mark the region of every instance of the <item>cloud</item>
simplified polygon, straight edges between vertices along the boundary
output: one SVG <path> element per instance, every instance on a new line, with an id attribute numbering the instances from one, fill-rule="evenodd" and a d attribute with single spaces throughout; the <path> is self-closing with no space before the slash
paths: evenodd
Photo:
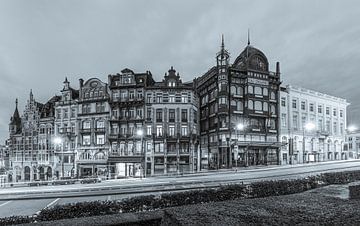
<path id="1" fill-rule="evenodd" d="M 221 33 L 225 34 L 225 46 L 230 52 L 233 61 L 243 49 L 247 41 L 247 28 L 251 30 L 251 44 L 265 52 L 273 70 L 276 61 L 281 61 L 282 81 L 348 99 L 351 104 L 351 120 L 359 124 L 360 101 L 357 80 L 359 68 L 360 30 L 358 23 L 360 12 L 358 1 L 288 1 L 284 0 L 266 1 L 217 1 L 213 0 L 185 1 L 142 1 L 94 1 L 73 1 L 69 4 L 63 1 L 18 1 L 4 0 L 0 9 L 0 83 L 2 87 L 0 94 L 1 107 L 0 116 L 0 141 L 5 140 L 8 135 L 8 123 L 13 111 L 15 98 L 19 98 L 20 112 L 23 109 L 31 87 L 38 102 L 45 102 L 53 95 L 61 90 L 63 81 L 66 75 L 74 87 L 78 87 L 78 78 L 98 77 L 105 82 L 108 74 L 116 73 L 127 67 L 139 72 L 150 70 L 157 80 L 161 80 L 163 75 L 172 65 L 183 77 L 183 81 L 190 80 L 201 75 L 215 64 L 215 54 L 219 50 Z"/>

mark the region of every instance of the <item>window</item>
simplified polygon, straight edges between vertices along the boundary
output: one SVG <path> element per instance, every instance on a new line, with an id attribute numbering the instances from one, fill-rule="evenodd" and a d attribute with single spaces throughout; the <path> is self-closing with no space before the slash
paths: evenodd
<path id="1" fill-rule="evenodd" d="M 319 119 L 318 122 L 318 128 L 321 132 L 323 129 L 323 119 Z"/>
<path id="2" fill-rule="evenodd" d="M 163 101 L 164 103 L 168 103 L 169 101 L 169 95 L 166 93 L 164 93 L 163 96 Z"/>
<path id="3" fill-rule="evenodd" d="M 182 122 L 187 122 L 188 120 L 188 113 L 187 109 L 182 109 L 181 112 L 181 118 Z"/>
<path id="4" fill-rule="evenodd" d="M 162 113 L 162 109 L 157 109 L 156 112 L 156 122 L 162 122 L 162 117 L 163 119 Z"/>
<path id="5" fill-rule="evenodd" d="M 162 94 L 161 93 L 157 93 L 156 97 L 156 101 L 157 103 L 161 103 L 162 101 Z"/>
<path id="6" fill-rule="evenodd" d="M 181 99 L 182 104 L 183 103 L 187 103 L 188 101 L 187 94 L 182 94 Z"/>
<path id="7" fill-rule="evenodd" d="M 333 110 L 333 116 L 337 116 L 337 109 L 335 107 Z"/>
<path id="8" fill-rule="evenodd" d="M 175 136 L 175 127 L 173 126 L 169 126 L 169 136 Z"/>
<path id="9" fill-rule="evenodd" d="M 296 110 L 297 106 L 297 100 L 293 99 L 292 102 L 292 108 L 295 108 Z"/>
<path id="10" fill-rule="evenodd" d="M 181 128 L 181 132 L 182 136 L 187 136 L 188 134 L 188 127 L 186 126 L 182 126 Z"/>
<path id="11" fill-rule="evenodd" d="M 270 105 L 270 112 L 272 115 L 276 115 L 276 110 L 275 105 Z"/>
<path id="12" fill-rule="evenodd" d="M 105 135 L 103 134 L 99 134 L 101 135 L 96 135 L 96 143 L 97 145 L 101 145 L 105 144 Z"/>
<path id="13" fill-rule="evenodd" d="M 340 117 L 343 117 L 343 110 L 340 110 Z"/>
<path id="14" fill-rule="evenodd" d="M 340 123 L 340 135 L 343 135 L 344 131 L 344 128 L 343 123 Z"/>
<path id="15" fill-rule="evenodd" d="M 96 112 L 104 112 L 105 110 L 105 103 L 96 103 Z"/>
<path id="16" fill-rule="evenodd" d="M 173 95 L 169 95 L 169 102 L 171 103 L 175 103 L 175 95 L 171 94 Z"/>
<path id="17" fill-rule="evenodd" d="M 158 137 L 163 135 L 163 129 L 161 125 L 158 125 L 156 128 L 156 134 Z"/>
<path id="18" fill-rule="evenodd" d="M 286 120 L 286 114 L 282 113 L 281 116 L 281 123 L 282 127 L 286 127 L 286 123 L 287 125 Z"/>
<path id="19" fill-rule="evenodd" d="M 100 120 L 98 120 L 96 124 L 96 128 L 105 128 L 104 121 Z"/>
<path id="20" fill-rule="evenodd" d="M 314 112 L 314 104 L 312 103 L 310 103 L 309 110 L 310 112 Z"/>
<path id="21" fill-rule="evenodd" d="M 132 100 L 135 98 L 135 94 L 134 90 L 130 90 L 132 91 L 129 91 L 129 99 Z"/>
<path id="22" fill-rule="evenodd" d="M 89 151 L 86 150 L 86 151 L 81 154 L 81 159 L 86 160 L 87 160 L 91 159 L 91 155 L 90 155 Z"/>
<path id="23" fill-rule="evenodd" d="M 276 96 L 274 92 L 271 92 L 270 95 L 270 99 L 275 100 L 276 98 Z"/>
<path id="24" fill-rule="evenodd" d="M 68 109 L 64 109 L 64 118 L 68 118 L 69 117 L 68 113 Z"/>
<path id="25" fill-rule="evenodd" d="M 83 143 L 82 141 L 83 145 L 90 145 L 90 135 L 83 135 L 82 137 Z"/>
<path id="26" fill-rule="evenodd" d="M 258 95 L 262 95 L 262 88 L 261 87 L 257 87 L 256 85 L 255 90 L 255 94 Z"/>
<path id="27" fill-rule="evenodd" d="M 175 109 L 169 109 L 169 122 L 175 122 Z"/>
<path id="28" fill-rule="evenodd" d="M 143 110 L 141 109 L 137 109 L 136 112 L 136 116 L 140 118 L 144 117 L 143 116 Z"/>
<path id="29" fill-rule="evenodd" d="M 56 116 L 59 120 L 61 117 L 61 110 L 59 109 L 58 108 L 56 112 Z"/>
<path id="30" fill-rule="evenodd" d="M 143 91 L 141 90 L 137 90 L 137 97 L 138 99 L 142 99 L 143 97 Z"/>
<path id="31" fill-rule="evenodd" d="M 147 118 L 149 119 L 153 118 L 151 117 L 152 113 L 151 108 L 147 108 Z"/>
<path id="32" fill-rule="evenodd" d="M 262 111 L 262 102 L 260 101 L 255 101 L 255 110 L 260 111 Z"/>
<path id="33" fill-rule="evenodd" d="M 149 92 L 147 95 L 147 103 L 151 103 L 152 101 L 151 102 L 152 96 L 151 92 L 150 94 Z"/>
<path id="34" fill-rule="evenodd" d="M 252 99 L 251 101 L 250 99 L 248 102 L 248 108 L 252 110 L 254 108 L 253 103 Z"/>
<path id="35" fill-rule="evenodd" d="M 267 88 L 263 88 L 263 94 L 264 96 L 268 96 L 268 89 Z"/>
<path id="36" fill-rule="evenodd" d="M 301 110 L 306 110 L 306 102 L 305 101 L 301 101 Z"/>
<path id="37" fill-rule="evenodd" d="M 226 105 L 227 103 L 227 98 L 226 97 L 223 97 L 219 98 L 219 104 L 221 104 Z"/>
<path id="38" fill-rule="evenodd" d="M 319 104 L 318 109 L 318 113 L 321 114 L 322 114 L 323 110 L 321 109 L 323 109 L 321 104 L 320 106 Z"/>
<path id="39" fill-rule="evenodd" d="M 286 105 L 286 99 L 287 98 L 283 97 L 281 99 L 281 106 L 285 107 Z"/>
<path id="40" fill-rule="evenodd" d="M 83 104 L 82 107 L 82 113 L 84 114 L 92 112 L 91 111 L 90 104 Z"/>
<path id="41" fill-rule="evenodd" d="M 71 111 L 71 118 L 75 117 L 76 115 L 76 108 L 72 108 Z"/>
<path id="42" fill-rule="evenodd" d="M 152 135 L 152 127 L 153 126 L 149 125 L 147 127 L 147 134 L 148 136 Z"/>
<path id="43" fill-rule="evenodd" d="M 328 119 L 326 122 L 326 128 L 325 128 L 327 132 L 330 132 L 330 122 Z"/>
<path id="44" fill-rule="evenodd" d="M 241 101 L 237 101 L 237 110 L 239 111 L 243 111 L 243 102 Z"/>
<path id="45" fill-rule="evenodd" d="M 336 134 L 337 134 L 337 122 L 334 122 L 333 125 L 333 133 Z"/>
<path id="46" fill-rule="evenodd" d="M 84 121 L 83 124 L 83 129 L 90 129 L 91 128 L 91 124 L 90 121 Z"/>
<path id="47" fill-rule="evenodd" d="M 326 107 L 326 115 L 329 115 L 330 113 L 330 107 Z"/>
<path id="48" fill-rule="evenodd" d="M 296 130 L 298 127 L 298 116 L 297 115 L 293 115 L 293 128 Z"/>
<path id="49" fill-rule="evenodd" d="M 253 93 L 253 86 L 248 86 L 248 93 L 251 94 Z"/>

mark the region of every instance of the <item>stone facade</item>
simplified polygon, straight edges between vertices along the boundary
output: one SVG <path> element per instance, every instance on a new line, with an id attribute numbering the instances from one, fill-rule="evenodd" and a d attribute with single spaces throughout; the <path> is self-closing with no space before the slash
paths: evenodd
<path id="1" fill-rule="evenodd" d="M 265 55 L 259 50 L 249 44 L 236 59 L 231 65 L 229 61 L 229 53 L 225 49 L 223 41 L 221 49 L 216 58 L 216 66 L 212 68 L 202 76 L 196 79 L 196 88 L 199 95 L 200 103 L 200 131 L 201 169 L 207 169 L 230 168 L 236 166 L 279 164 L 279 130 L 278 126 L 279 122 L 279 108 L 278 102 L 280 90 L 280 73 L 279 64 L 278 62 L 276 72 L 269 71 L 268 61 Z"/>
<path id="2" fill-rule="evenodd" d="M 312 162 L 317 162 L 335 160 L 348 159 L 349 155 L 343 148 L 345 139 L 346 123 L 346 109 L 349 104 L 343 99 L 318 92 L 298 87 L 288 85 L 282 87 L 281 96 L 280 112 L 282 149 L 281 150 L 281 160 L 282 164 L 292 164 Z M 313 128 L 307 129 L 306 124 L 311 124 Z"/>

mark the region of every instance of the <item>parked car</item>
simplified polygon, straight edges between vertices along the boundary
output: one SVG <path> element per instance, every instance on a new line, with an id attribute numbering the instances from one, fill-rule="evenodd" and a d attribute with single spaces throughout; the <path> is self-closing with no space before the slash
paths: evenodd
<path id="1" fill-rule="evenodd" d="M 30 182 L 27 184 L 30 186 L 43 186 L 41 185 L 46 186 L 48 185 L 48 181 L 44 181 L 34 180 L 36 181 Z"/>
<path id="2" fill-rule="evenodd" d="M 70 177 L 63 177 L 58 180 L 54 180 L 52 183 L 52 185 L 60 185 L 75 184 L 76 182 L 78 180 Z"/>
<path id="3" fill-rule="evenodd" d="M 101 178 L 97 178 L 98 177 L 94 178 L 85 178 L 80 181 L 80 183 L 85 184 L 95 183 L 99 183 L 101 182 Z"/>

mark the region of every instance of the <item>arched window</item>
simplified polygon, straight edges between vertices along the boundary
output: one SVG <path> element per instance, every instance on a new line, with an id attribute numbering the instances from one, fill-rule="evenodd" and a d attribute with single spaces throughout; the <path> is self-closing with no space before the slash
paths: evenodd
<path id="1" fill-rule="evenodd" d="M 103 152 L 99 152 L 95 154 L 95 159 L 98 160 L 104 160 L 105 158 L 105 154 Z"/>
<path id="2" fill-rule="evenodd" d="M 253 86 L 248 86 L 248 93 L 251 94 L 253 93 Z"/>
<path id="3" fill-rule="evenodd" d="M 265 102 L 263 104 L 263 111 L 268 111 L 268 104 L 269 103 Z"/>
<path id="4" fill-rule="evenodd" d="M 237 104 L 237 110 L 239 111 L 243 111 L 243 102 L 242 101 L 238 101 Z"/>
<path id="5" fill-rule="evenodd" d="M 267 88 L 263 88 L 263 94 L 264 96 L 268 96 L 268 89 Z"/>
<path id="6" fill-rule="evenodd" d="M 91 156 L 89 152 L 90 151 L 86 151 L 81 154 L 81 159 L 86 160 L 92 159 L 91 158 Z"/>
<path id="7" fill-rule="evenodd" d="M 262 102 L 260 101 L 255 101 L 255 110 L 260 111 L 262 111 Z"/>
<path id="8" fill-rule="evenodd" d="M 105 128 L 105 125 L 103 120 L 98 120 L 96 123 L 96 128 Z"/>
<path id="9" fill-rule="evenodd" d="M 90 129 L 91 128 L 91 124 L 90 121 L 83 121 L 82 126 L 83 129 Z"/>
<path id="10" fill-rule="evenodd" d="M 262 88 L 257 86 L 255 88 L 255 94 L 258 95 L 262 95 Z"/>
<path id="11" fill-rule="evenodd" d="M 235 100 L 231 100 L 231 106 L 236 106 L 237 104 L 237 103 Z"/>
<path id="12" fill-rule="evenodd" d="M 237 94 L 236 89 L 236 87 L 232 85 L 231 88 L 231 94 Z"/>
<path id="13" fill-rule="evenodd" d="M 254 108 L 253 103 L 252 99 L 251 101 L 250 99 L 248 102 L 248 108 L 252 110 Z"/>
<path id="14" fill-rule="evenodd" d="M 275 105 L 270 105 L 270 111 L 272 115 L 275 115 L 276 113 L 275 109 Z"/>
<path id="15" fill-rule="evenodd" d="M 243 95 L 243 88 L 242 87 L 238 87 L 237 92 L 238 90 L 237 94 L 239 95 Z"/>
<path id="16" fill-rule="evenodd" d="M 272 90 L 270 94 L 270 99 L 275 100 L 276 98 L 275 94 Z"/>

